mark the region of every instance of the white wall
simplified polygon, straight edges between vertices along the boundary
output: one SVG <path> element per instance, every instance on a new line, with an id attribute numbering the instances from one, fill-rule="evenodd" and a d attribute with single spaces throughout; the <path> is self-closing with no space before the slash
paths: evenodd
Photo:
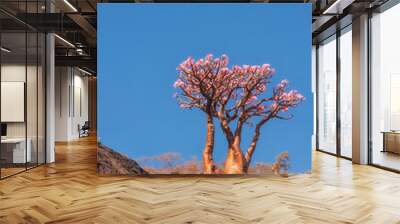
<path id="1" fill-rule="evenodd" d="M 55 70 L 55 141 L 64 141 L 68 140 L 68 135 L 69 129 L 68 120 L 69 112 L 68 110 L 69 106 L 68 102 L 69 98 L 68 94 L 70 82 L 69 72 L 69 68 L 65 67 L 56 67 Z"/>
<path id="2" fill-rule="evenodd" d="M 25 100 L 25 82 L 6 82 L 2 81 L 1 84 L 1 122 L 24 122 L 25 120 L 24 116 Z"/>
<path id="3" fill-rule="evenodd" d="M 68 141 L 76 139 L 79 137 L 78 129 L 78 125 L 83 125 L 85 121 L 88 121 L 88 77 L 75 68 L 69 67 L 56 67 L 55 98 L 55 139 L 57 141 Z"/>
<path id="4" fill-rule="evenodd" d="M 1 66 L 1 81 L 6 82 L 13 81 L 24 82 L 26 83 L 25 77 L 26 73 L 26 68 L 27 70 L 29 85 L 36 86 L 36 80 L 30 77 L 32 75 L 36 76 L 36 66 L 29 66 L 25 67 L 25 65 L 13 64 L 6 64 Z M 7 133 L 8 137 L 25 137 L 25 122 L 7 122 Z M 27 94 L 28 100 L 27 98 L 28 107 L 33 108 L 36 112 L 36 88 L 27 88 Z M 28 122 L 34 122 L 36 125 L 36 113 L 27 113 Z M 28 130 L 31 126 L 35 131 L 37 126 L 33 127 L 35 124 L 28 124 Z M 31 104 L 32 101 L 35 104 Z M 5 107 L 1 110 L 6 109 Z M 28 135 L 29 138 L 29 132 Z"/>
<path id="5" fill-rule="evenodd" d="M 74 139 L 75 138 L 79 137 L 78 129 L 77 128 L 78 124 L 83 125 L 87 120 L 88 122 L 88 77 L 86 76 L 82 76 L 80 72 L 77 76 L 75 72 L 74 78 L 74 84 L 73 82 L 74 88 L 74 107 L 72 110 L 74 115 L 72 121 L 72 133 L 71 133 Z M 77 70 L 74 71 L 76 72 Z"/>
<path id="6" fill-rule="evenodd" d="M 26 70 L 25 64 L 23 65 L 13 64 L 10 64 L 6 65 L 2 65 L 1 68 L 1 80 L 4 81 L 18 81 L 25 82 L 25 73 L 26 75 L 25 68 Z M 12 123 L 7 123 L 7 137 L 25 137 L 25 123 L 23 122 L 10 122 Z M 30 69 L 28 66 L 28 70 Z M 4 109 L 6 108 L 2 108 L 2 110 Z"/>

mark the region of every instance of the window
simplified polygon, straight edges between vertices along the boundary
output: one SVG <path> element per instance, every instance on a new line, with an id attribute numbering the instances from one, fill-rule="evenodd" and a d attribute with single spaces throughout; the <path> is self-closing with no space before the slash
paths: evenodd
<path id="1" fill-rule="evenodd" d="M 45 60 L 46 56 L 45 51 L 45 34 L 16 20 L 11 16 L 0 12 L 0 44 L 1 49 L 0 66 L 0 84 L 1 95 L 0 99 L 1 129 L 0 160 L 0 178 L 4 178 L 11 175 L 18 173 L 45 163 Z M 44 5 L 44 1 L 36 1 L 32 2 L 19 2 L 17 10 L 21 15 L 24 13 L 39 13 L 43 12 L 41 6 Z M 1 2 L 0 6 L 15 5 L 13 2 Z"/>
<path id="2" fill-rule="evenodd" d="M 318 100 L 317 105 L 318 113 L 318 134 L 317 145 L 319 150 L 347 158 L 352 158 L 352 28 L 351 24 L 339 31 L 339 36 L 334 35 L 320 43 L 317 51 L 318 89 Z"/>
<path id="3" fill-rule="evenodd" d="M 371 19 L 371 48 L 371 64 L 372 68 L 371 75 L 371 99 L 370 97 L 371 109 L 370 113 L 371 119 L 371 138 L 372 142 L 371 157 L 373 164 L 397 170 L 400 170 L 400 82 L 400 33 L 398 29 L 398 23 L 400 20 L 400 4 L 399 4 L 379 14 L 375 14 Z"/>
<path id="4" fill-rule="evenodd" d="M 336 78 L 337 74 L 336 67 L 336 36 L 333 36 L 318 46 L 318 61 L 317 59 L 318 66 L 318 115 L 318 149 L 321 150 L 332 153 L 336 153 L 336 83 Z"/>
<path id="5" fill-rule="evenodd" d="M 340 42 L 340 152 L 341 156 L 352 158 L 352 33 L 351 26 L 349 26 L 341 31 Z"/>

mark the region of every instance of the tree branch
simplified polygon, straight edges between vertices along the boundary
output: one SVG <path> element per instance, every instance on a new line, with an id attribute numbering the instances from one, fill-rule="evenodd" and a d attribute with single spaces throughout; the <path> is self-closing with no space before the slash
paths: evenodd
<path id="1" fill-rule="evenodd" d="M 222 130 L 223 130 L 226 137 L 229 145 L 232 144 L 233 140 L 233 135 L 228 122 L 224 115 L 223 109 L 221 109 L 217 114 L 220 121 L 220 123 Z"/>
<path id="2" fill-rule="evenodd" d="M 252 157 L 258 142 L 261 131 L 261 127 L 268 121 L 272 118 L 277 114 L 279 110 L 278 107 L 276 109 L 272 111 L 260 121 L 257 123 L 253 137 L 250 145 L 246 152 L 245 157 L 246 163 L 245 168 L 247 169 L 250 165 Z"/>

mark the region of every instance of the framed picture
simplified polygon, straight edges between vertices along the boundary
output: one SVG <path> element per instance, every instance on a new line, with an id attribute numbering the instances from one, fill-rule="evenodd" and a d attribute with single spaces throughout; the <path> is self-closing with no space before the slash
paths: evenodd
<path id="1" fill-rule="evenodd" d="M 201 174 L 273 174 L 285 176 L 294 173 L 308 172 L 311 168 L 311 140 L 313 124 L 313 96 L 311 90 L 311 5 L 307 4 L 99 4 L 98 21 L 98 135 L 99 139 L 98 154 L 98 172 L 102 175 Z"/>

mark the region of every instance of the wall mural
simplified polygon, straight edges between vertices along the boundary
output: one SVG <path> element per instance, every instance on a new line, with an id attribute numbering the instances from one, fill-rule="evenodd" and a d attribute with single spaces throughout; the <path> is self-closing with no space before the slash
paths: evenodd
<path id="1" fill-rule="evenodd" d="M 99 4 L 98 105 L 98 172 L 102 175 L 199 174 L 273 174 L 286 176 L 292 173 L 307 172 L 311 167 L 311 144 L 313 109 L 313 96 L 311 92 L 311 32 L 309 22 L 311 18 L 311 7 L 307 4 L 152 4 Z"/>

